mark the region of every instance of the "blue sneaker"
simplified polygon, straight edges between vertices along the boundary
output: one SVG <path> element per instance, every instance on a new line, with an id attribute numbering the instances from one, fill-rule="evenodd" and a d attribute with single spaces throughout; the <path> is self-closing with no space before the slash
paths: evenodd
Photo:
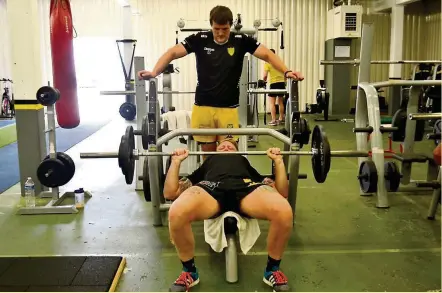
<path id="1" fill-rule="evenodd" d="M 199 276 L 198 272 L 192 272 L 182 271 L 178 278 L 176 280 L 171 287 L 170 286 L 169 292 L 188 292 L 190 288 L 198 284 L 199 282 Z"/>
<path id="2" fill-rule="evenodd" d="M 288 281 L 286 276 L 278 269 L 277 270 L 271 271 L 265 271 L 264 274 L 263 281 L 268 285 L 273 288 L 273 292 L 286 292 L 290 291 L 290 289 L 288 285 Z"/>

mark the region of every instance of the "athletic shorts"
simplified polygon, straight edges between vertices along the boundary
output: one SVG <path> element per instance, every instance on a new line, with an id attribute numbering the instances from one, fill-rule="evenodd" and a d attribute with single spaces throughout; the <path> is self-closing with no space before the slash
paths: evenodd
<path id="1" fill-rule="evenodd" d="M 270 89 L 286 89 L 286 83 L 284 82 L 275 82 L 277 83 L 270 84 Z M 268 94 L 269 97 L 283 97 L 286 95 L 282 94 Z"/>
<path id="2" fill-rule="evenodd" d="M 214 198 L 218 202 L 220 206 L 220 213 L 213 217 L 217 217 L 222 214 L 226 212 L 230 211 L 234 212 L 243 216 L 248 216 L 240 211 L 240 202 L 249 194 L 259 187 L 264 185 L 266 185 L 260 182 L 253 182 L 249 179 L 233 179 L 221 182 L 202 181 L 195 185 L 202 188 Z"/>
<path id="3" fill-rule="evenodd" d="M 193 105 L 191 117 L 191 128 L 205 129 L 222 128 L 239 128 L 239 123 L 238 108 L 222 108 L 205 106 L 201 106 Z M 194 135 L 193 137 L 195 141 L 204 143 L 208 143 L 215 142 L 223 140 L 227 138 L 229 139 L 238 140 L 238 136 L 225 135 L 217 136 L 202 136 Z"/>

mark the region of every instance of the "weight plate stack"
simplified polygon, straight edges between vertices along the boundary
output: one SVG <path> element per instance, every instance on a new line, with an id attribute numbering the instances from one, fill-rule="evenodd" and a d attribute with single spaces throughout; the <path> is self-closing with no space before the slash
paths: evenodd
<path id="1" fill-rule="evenodd" d="M 373 193 L 377 191 L 378 176 L 376 167 L 373 161 L 365 161 L 360 165 L 359 170 L 358 178 L 361 190 L 365 193 Z"/>
<path id="2" fill-rule="evenodd" d="M 42 86 L 37 92 L 36 96 L 37 100 L 41 105 L 45 106 L 49 106 L 54 104 L 58 101 L 60 97 L 60 93 L 58 89 L 48 86 Z"/>
<path id="3" fill-rule="evenodd" d="M 56 159 L 60 160 L 63 164 L 64 165 L 63 176 L 64 179 L 61 185 L 58 186 L 62 186 L 66 184 L 72 179 L 75 174 L 75 164 L 71 157 L 65 153 L 61 152 L 57 152 L 56 155 Z M 44 160 L 46 160 L 50 158 L 49 154 L 48 156 L 46 156 Z"/>
<path id="4" fill-rule="evenodd" d="M 395 192 L 398 190 L 400 183 L 401 175 L 397 166 L 395 162 L 389 161 L 390 162 L 385 162 L 384 167 L 385 186 L 388 192 Z"/>
<path id="5" fill-rule="evenodd" d="M 42 185 L 52 188 L 58 187 L 64 185 L 68 181 L 66 176 L 65 171 L 67 167 L 64 165 L 62 161 L 56 158 L 49 158 L 42 161 L 39 165 L 37 169 L 37 177 Z"/>

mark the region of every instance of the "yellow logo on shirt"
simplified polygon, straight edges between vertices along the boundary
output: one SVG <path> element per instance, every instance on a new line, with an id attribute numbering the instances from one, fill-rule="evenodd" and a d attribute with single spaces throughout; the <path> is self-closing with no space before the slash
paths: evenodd
<path id="1" fill-rule="evenodd" d="M 235 49 L 234 47 L 231 47 L 227 49 L 229 55 L 232 56 L 234 55 Z"/>

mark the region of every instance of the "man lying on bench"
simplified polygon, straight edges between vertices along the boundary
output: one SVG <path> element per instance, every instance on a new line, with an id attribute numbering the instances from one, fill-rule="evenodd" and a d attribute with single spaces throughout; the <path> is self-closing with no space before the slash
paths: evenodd
<path id="1" fill-rule="evenodd" d="M 171 287 L 170 292 L 185 292 L 191 287 L 199 283 L 199 275 L 194 260 L 194 238 L 191 227 L 191 222 L 204 220 L 217 217 L 228 211 L 232 211 L 244 216 L 271 221 L 267 240 L 268 252 L 268 258 L 267 265 L 264 271 L 263 281 L 277 291 L 289 291 L 286 277 L 279 268 L 282 256 L 290 235 L 293 224 L 293 217 L 291 207 L 286 199 L 288 195 L 288 180 L 283 160 L 279 148 L 269 148 L 267 152 L 268 157 L 274 161 L 275 169 L 275 189 L 263 183 L 265 179 L 250 164 L 244 156 L 235 154 L 229 155 L 210 155 L 199 168 L 186 178 L 179 180 L 180 163 L 188 157 L 188 149 L 175 149 L 164 185 L 164 197 L 169 200 L 174 200 L 169 210 L 169 230 L 183 267 L 181 274 Z M 228 152 L 237 151 L 237 142 L 228 140 L 222 140 L 217 147 L 217 152 Z"/>

